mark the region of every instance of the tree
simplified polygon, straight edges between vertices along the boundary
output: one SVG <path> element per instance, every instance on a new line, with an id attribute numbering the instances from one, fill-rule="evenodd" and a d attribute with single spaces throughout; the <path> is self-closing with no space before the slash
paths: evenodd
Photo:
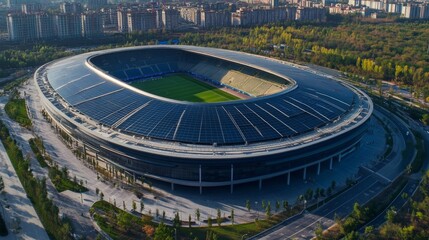
<path id="1" fill-rule="evenodd" d="M 210 230 L 206 232 L 206 238 L 204 239 L 209 240 L 217 240 L 218 238 L 216 233 L 215 233 L 211 230 Z"/>
<path id="2" fill-rule="evenodd" d="M 188 220 L 189 228 L 191 228 L 192 222 L 191 214 L 189 214 Z"/>
<path id="3" fill-rule="evenodd" d="M 200 211 L 198 207 L 195 212 L 196 217 L 197 221 L 200 221 Z"/>
<path id="4" fill-rule="evenodd" d="M 313 198 L 313 194 L 314 194 L 312 189 L 310 188 L 308 189 L 307 190 L 304 196 L 306 197 L 304 198 L 308 201 L 312 199 Z"/>
<path id="5" fill-rule="evenodd" d="M 386 215 L 386 219 L 388 223 L 393 223 L 395 217 L 397 213 L 396 208 L 392 206 L 387 212 Z"/>
<path id="6" fill-rule="evenodd" d="M 316 188 L 314 196 L 313 196 L 315 200 L 318 200 L 320 196 L 320 188 Z"/>
<path id="7" fill-rule="evenodd" d="M 362 210 L 359 204 L 360 203 L 355 202 L 354 207 L 353 205 L 353 210 L 352 214 L 355 218 L 359 220 L 362 219 Z"/>
<path id="8" fill-rule="evenodd" d="M 344 238 L 346 240 L 359 240 L 359 233 L 355 231 L 353 231 L 347 234 L 346 235 Z"/>
<path id="9" fill-rule="evenodd" d="M 0 177 L 0 192 L 2 192 L 3 191 L 5 187 L 4 182 L 2 177 Z"/>
<path id="10" fill-rule="evenodd" d="M 65 166 L 61 169 L 62 173 L 62 174 L 64 178 L 68 178 L 68 168 Z"/>
<path id="11" fill-rule="evenodd" d="M 429 114 L 426 113 L 422 115 L 422 119 L 421 120 L 423 124 L 427 126 L 428 124 L 429 126 Z"/>
<path id="12" fill-rule="evenodd" d="M 287 200 L 283 200 L 283 209 L 286 211 L 290 210 L 289 209 L 289 204 Z"/>
<path id="13" fill-rule="evenodd" d="M 104 193 L 102 192 L 100 192 L 100 200 L 104 200 Z"/>
<path id="14" fill-rule="evenodd" d="M 379 95 L 382 96 L 382 81 L 381 80 L 377 80 L 376 83 L 376 84 L 378 91 Z"/>
<path id="15" fill-rule="evenodd" d="M 154 235 L 154 240 L 173 240 L 173 234 L 171 230 L 162 222 L 161 222 L 156 229 Z"/>
<path id="16" fill-rule="evenodd" d="M 140 212 L 142 213 L 144 209 L 144 205 L 145 206 L 143 201 L 141 198 L 140 203 Z"/>
<path id="17" fill-rule="evenodd" d="M 219 209 L 217 209 L 217 220 L 216 218 L 218 226 L 220 226 L 222 222 L 221 210 Z"/>
<path id="18" fill-rule="evenodd" d="M 234 217 L 235 219 L 234 213 L 234 209 L 231 209 L 231 221 L 233 225 L 234 223 Z"/>
<path id="19" fill-rule="evenodd" d="M 278 212 L 280 208 L 280 202 L 278 199 L 276 202 L 276 212 Z"/>
<path id="20" fill-rule="evenodd" d="M 173 220 L 173 228 L 179 228 L 181 225 L 180 219 L 179 212 L 177 212 L 176 211 L 175 216 Z"/>
<path id="21" fill-rule="evenodd" d="M 249 212 L 250 212 L 251 208 L 251 205 L 249 200 L 246 200 L 246 207 Z"/>
<path id="22" fill-rule="evenodd" d="M 266 214 L 267 218 L 270 218 L 272 214 L 271 211 L 271 204 L 269 201 L 268 203 L 265 210 L 266 210 Z"/>
<path id="23" fill-rule="evenodd" d="M 325 197 L 325 189 L 324 188 L 320 188 L 319 195 L 320 193 L 320 197 Z"/>
<path id="24" fill-rule="evenodd" d="M 207 220 L 208 227 L 211 228 L 212 226 L 212 218 L 209 216 Z"/>
<path id="25" fill-rule="evenodd" d="M 374 227 L 372 226 L 369 226 L 365 227 L 364 233 L 367 235 L 372 234 L 374 231 Z"/>
<path id="26" fill-rule="evenodd" d="M 133 216 L 127 213 L 122 211 L 118 214 L 117 219 L 117 223 L 120 228 L 127 232 L 129 229 L 131 223 L 132 217 Z"/>
<path id="27" fill-rule="evenodd" d="M 123 201 L 123 209 L 125 212 L 126 208 L 125 201 Z"/>
<path id="28" fill-rule="evenodd" d="M 137 207 L 137 206 L 135 201 L 133 199 L 132 204 L 132 208 L 135 212 Z"/>
<path id="29" fill-rule="evenodd" d="M 146 235 L 147 236 L 150 238 L 154 235 L 155 230 L 153 226 L 149 225 L 144 225 L 142 229 Z"/>
<path id="30" fill-rule="evenodd" d="M 319 224 L 318 222 L 315 230 L 316 240 L 319 240 L 324 239 L 323 236 L 323 229 L 321 224 L 319 221 Z"/>

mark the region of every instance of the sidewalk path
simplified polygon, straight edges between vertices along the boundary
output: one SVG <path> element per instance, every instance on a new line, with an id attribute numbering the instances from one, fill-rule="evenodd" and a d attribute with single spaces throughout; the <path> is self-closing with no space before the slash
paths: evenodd
<path id="1" fill-rule="evenodd" d="M 1 194 L 1 205 L 0 210 L 2 215 L 3 215 L 9 231 L 9 235 L 3 239 L 31 239 L 40 240 L 49 239 L 49 238 L 32 204 L 28 198 L 24 189 L 15 171 L 2 143 L 0 141 L 0 176 L 4 179 L 5 188 L 4 193 Z M 11 227 L 15 226 L 18 221 L 20 229 L 13 234 Z"/>

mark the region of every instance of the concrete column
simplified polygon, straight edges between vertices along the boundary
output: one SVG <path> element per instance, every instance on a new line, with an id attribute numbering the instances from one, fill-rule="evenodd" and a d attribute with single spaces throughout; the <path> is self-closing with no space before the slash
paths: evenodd
<path id="1" fill-rule="evenodd" d="M 291 172 L 288 172 L 287 179 L 287 185 L 290 185 L 290 178 Z"/>
<path id="2" fill-rule="evenodd" d="M 333 157 L 331 157 L 330 161 L 330 165 L 329 169 L 332 170 L 333 164 Z"/>
<path id="3" fill-rule="evenodd" d="M 231 164 L 231 184 L 230 188 L 231 186 L 230 192 L 232 195 L 233 191 L 233 180 L 234 182 L 233 176 L 233 172 L 234 168 L 233 170 L 233 164 Z"/>
<path id="4" fill-rule="evenodd" d="M 260 179 L 259 182 L 259 190 L 263 189 L 262 188 L 262 179 Z"/>
<path id="5" fill-rule="evenodd" d="M 306 180 L 306 168 L 305 166 L 303 173 L 303 180 Z"/>
<path id="6" fill-rule="evenodd" d="M 174 183 L 171 183 L 171 190 L 174 191 Z"/>
<path id="7" fill-rule="evenodd" d="M 321 162 L 319 162 L 318 165 L 317 171 L 317 175 L 320 175 L 321 166 Z"/>
<path id="8" fill-rule="evenodd" d="M 201 187 L 202 179 L 202 172 L 201 165 L 199 165 L 199 180 L 200 188 L 199 186 L 200 190 L 200 194 L 202 194 L 202 185 Z"/>

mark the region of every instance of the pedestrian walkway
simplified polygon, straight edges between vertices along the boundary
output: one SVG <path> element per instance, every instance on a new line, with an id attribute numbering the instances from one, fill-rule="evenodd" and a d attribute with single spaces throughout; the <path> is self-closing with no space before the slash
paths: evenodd
<path id="1" fill-rule="evenodd" d="M 28 198 L 26 193 L 15 171 L 2 143 L 0 141 L 0 175 L 3 179 L 5 186 L 4 192 L 1 195 L 1 213 L 4 218 L 10 235 L 1 239 L 23 239 L 48 240 L 49 238 L 32 204 Z"/>

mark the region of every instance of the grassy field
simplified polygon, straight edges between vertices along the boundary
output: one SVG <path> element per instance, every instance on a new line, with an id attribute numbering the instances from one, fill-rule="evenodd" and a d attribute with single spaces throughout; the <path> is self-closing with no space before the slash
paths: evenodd
<path id="1" fill-rule="evenodd" d="M 174 75 L 165 76 L 159 79 L 152 80 L 148 80 L 141 82 L 130 83 L 132 87 L 133 86 L 144 91 L 160 96 L 172 99 L 191 102 L 221 102 L 240 99 L 240 98 L 223 91 L 217 88 L 195 79 L 190 76 L 183 74 L 176 74 Z"/>
<path id="2" fill-rule="evenodd" d="M 22 126 L 28 128 L 32 127 L 31 126 L 31 121 L 28 116 L 26 106 L 25 100 L 23 99 L 11 99 L 5 106 L 5 110 L 9 117 L 17 122 Z"/>

